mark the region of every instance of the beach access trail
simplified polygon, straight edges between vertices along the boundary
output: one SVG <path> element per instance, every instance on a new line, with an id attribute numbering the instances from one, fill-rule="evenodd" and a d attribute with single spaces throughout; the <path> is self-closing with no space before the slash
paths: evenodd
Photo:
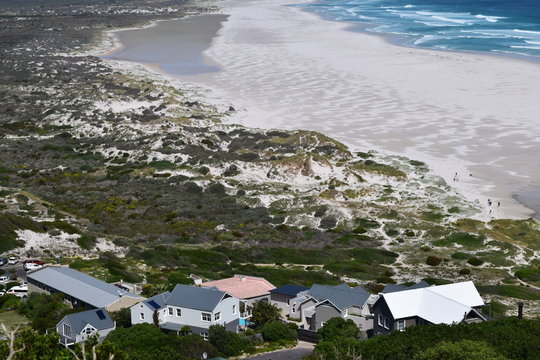
<path id="1" fill-rule="evenodd" d="M 437 51 L 393 45 L 382 37 L 351 30 L 354 25 L 325 20 L 290 4 L 298 0 L 235 0 L 220 3 L 227 19 L 220 18 L 221 27 L 203 54 L 205 61 L 220 70 L 178 77 L 212 90 L 210 96 L 233 104 L 239 111 L 230 121 L 251 127 L 316 130 L 343 142 L 355 150 L 366 151 L 372 149 L 405 156 L 427 162 L 433 170 L 472 201 L 478 201 L 492 211 L 493 217 L 528 217 L 533 213 L 512 198 L 515 192 L 540 186 L 540 64 L 512 58 L 471 53 Z M 487 206 L 488 198 L 502 206 Z M 213 21 L 211 15 L 203 21 Z M 178 41 L 184 36 L 179 32 Z"/>

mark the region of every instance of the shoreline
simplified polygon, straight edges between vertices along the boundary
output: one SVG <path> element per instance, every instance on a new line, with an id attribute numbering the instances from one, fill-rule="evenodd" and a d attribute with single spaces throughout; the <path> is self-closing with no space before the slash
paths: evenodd
<path id="1" fill-rule="evenodd" d="M 215 86 L 215 80 L 211 79 L 212 75 L 205 74 L 192 76 L 180 76 L 169 73 L 161 68 L 159 64 L 141 63 L 153 72 L 170 78 L 179 79 L 212 90 L 212 96 L 224 102 L 229 102 L 246 110 L 231 119 L 230 123 L 237 123 L 250 127 L 298 129 L 305 128 L 322 132 L 346 144 L 352 151 L 373 149 L 382 153 L 404 155 L 412 159 L 416 159 L 426 162 L 435 174 L 439 175 L 446 179 L 448 184 L 454 188 L 470 201 L 475 201 L 488 210 L 486 203 L 488 198 L 499 199 L 503 199 L 503 209 L 494 209 L 493 218 L 525 218 L 531 216 L 533 209 L 526 208 L 516 199 L 519 188 L 514 188 L 513 192 L 505 194 L 490 184 L 482 181 L 474 176 L 467 178 L 467 174 L 471 172 L 471 167 L 483 173 L 488 173 L 486 165 L 465 161 L 456 156 L 444 159 L 442 163 L 440 158 L 433 157 L 421 151 L 409 148 L 405 151 L 395 151 L 386 146 L 378 146 L 372 142 L 361 144 L 347 141 L 346 137 L 327 132 L 318 128 L 307 127 L 302 124 L 288 124 L 289 126 L 281 127 L 274 122 L 246 120 L 249 116 L 259 118 L 261 111 L 253 111 L 253 107 L 242 105 L 241 97 L 231 96 Z M 439 57 L 444 60 L 446 51 L 442 51 L 416 47 L 412 48 L 389 43 L 382 35 L 366 31 L 365 36 L 378 39 L 375 41 L 384 41 L 389 46 L 426 53 L 431 56 Z M 308 14 L 322 22 L 329 22 L 344 30 L 352 25 L 349 23 L 327 20 L 318 15 L 300 8 L 291 6 L 287 7 L 290 2 L 273 5 Z M 216 60 L 216 56 L 209 54 L 215 44 L 224 34 L 218 34 L 212 41 L 211 49 L 205 51 L 205 56 Z M 232 10 L 226 6 L 233 6 L 239 2 L 225 2 L 221 13 L 226 13 Z M 455 52 L 448 51 L 449 56 L 476 56 L 475 54 Z M 492 56 L 498 60 L 523 61 L 522 59 L 516 59 L 504 56 Z M 451 181 L 454 172 L 459 172 L 459 182 Z M 492 193 L 498 193 L 502 196 L 494 197 Z M 224 27 L 229 22 L 230 18 L 224 23 Z M 347 31 L 355 34 L 359 31 Z M 121 29 L 112 31 L 124 31 Z M 498 175 L 493 173 L 494 178 Z"/>
<path id="2" fill-rule="evenodd" d="M 372 26 L 379 26 L 380 24 L 365 22 L 341 21 L 334 18 L 321 12 L 311 11 L 309 8 L 301 6 L 318 2 L 315 0 L 307 0 L 284 6 L 289 6 L 315 15 L 325 21 L 340 23 L 345 24 L 351 24 L 345 31 L 359 32 L 368 35 L 376 36 L 385 40 L 388 44 L 405 48 L 433 51 L 444 53 L 450 53 L 467 54 L 492 57 L 501 59 L 509 59 L 523 61 L 531 64 L 540 65 L 540 57 L 529 56 L 516 53 L 507 53 L 499 51 L 463 50 L 465 49 L 448 49 L 429 47 L 424 47 L 413 44 L 406 43 L 413 38 L 412 35 L 371 31 L 367 29 Z"/>

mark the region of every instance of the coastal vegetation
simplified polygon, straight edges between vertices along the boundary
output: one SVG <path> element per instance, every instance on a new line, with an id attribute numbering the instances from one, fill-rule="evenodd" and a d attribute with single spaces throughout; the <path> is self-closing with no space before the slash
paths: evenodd
<path id="1" fill-rule="evenodd" d="M 82 53 L 104 39 L 103 29 L 138 25 L 154 20 L 177 17 L 187 12 L 208 10 L 206 6 L 184 6 L 183 1 L 119 2 L 67 7 L 55 1 L 46 0 L 38 8 L 25 1 L 10 5 L 11 17 L 4 17 L 2 57 L 5 65 L 2 69 L 0 138 L 0 248 L 3 253 L 43 258 L 49 263 L 62 263 L 109 281 L 121 280 L 145 284 L 145 295 L 152 295 L 177 283 L 190 283 L 190 273 L 214 280 L 240 273 L 267 277 L 274 285 L 360 283 L 375 291 L 386 283 L 406 283 L 428 278 L 432 283 L 473 279 L 485 296 L 505 310 L 514 311 L 516 299 L 528 300 L 526 316 L 539 314 L 538 276 L 540 227 L 535 220 L 490 219 L 480 205 L 467 201 L 420 161 L 365 150 L 353 152 L 337 141 L 317 132 L 252 129 L 230 124 L 229 118 L 236 111 L 230 104 L 212 105 L 189 86 L 154 77 L 139 68 L 110 62 Z M 17 23 L 17 16 L 27 19 Z"/>

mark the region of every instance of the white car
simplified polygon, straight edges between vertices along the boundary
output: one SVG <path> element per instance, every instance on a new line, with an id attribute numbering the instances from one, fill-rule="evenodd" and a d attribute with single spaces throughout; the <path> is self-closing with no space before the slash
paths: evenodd
<path id="1" fill-rule="evenodd" d="M 17 257 L 10 257 L 8 260 L 8 264 L 13 265 L 17 264 L 19 260 Z"/>
<path id="2" fill-rule="evenodd" d="M 0 276 L 0 283 L 7 283 L 9 281 L 9 277 L 4 275 L 5 276 Z"/>
<path id="3" fill-rule="evenodd" d="M 28 287 L 26 286 L 15 286 L 11 288 L 5 293 L 8 295 L 14 295 L 21 298 L 26 297 L 28 293 Z"/>
<path id="4" fill-rule="evenodd" d="M 43 265 L 39 265 L 34 263 L 28 263 L 24 265 L 24 270 L 27 271 L 35 270 L 43 267 Z"/>

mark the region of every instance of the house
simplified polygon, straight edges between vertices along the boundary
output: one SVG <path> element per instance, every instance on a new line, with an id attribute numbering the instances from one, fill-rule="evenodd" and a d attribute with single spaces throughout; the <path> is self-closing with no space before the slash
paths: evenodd
<path id="1" fill-rule="evenodd" d="M 104 308 L 100 308 L 67 315 L 56 325 L 56 330 L 60 337 L 60 343 L 65 346 L 86 341 L 90 337 L 96 334 L 101 342 L 108 334 L 116 328 L 116 324 L 111 318 L 108 313 Z"/>
<path id="2" fill-rule="evenodd" d="M 75 307 L 81 307 L 89 309 L 104 308 L 109 311 L 116 311 L 122 308 L 129 307 L 144 299 L 144 297 L 131 293 L 111 284 L 102 281 L 84 273 L 66 267 L 52 266 L 46 266 L 42 268 L 27 274 L 28 288 L 29 293 L 36 292 L 51 294 L 54 293 L 60 293 L 64 294 L 64 299 L 68 301 Z"/>
<path id="3" fill-rule="evenodd" d="M 403 330 L 407 327 L 416 325 L 441 324 L 450 324 L 464 322 L 472 322 L 485 321 L 486 319 L 481 313 L 481 308 L 485 305 L 473 283 L 469 281 L 453 284 L 416 288 L 386 293 L 382 293 L 373 306 L 374 320 L 374 335 L 386 334 L 394 330 Z"/>
<path id="4" fill-rule="evenodd" d="M 131 324 L 153 323 L 156 315 L 160 328 L 171 331 L 178 332 L 185 326 L 189 327 L 192 333 L 200 334 L 203 338 L 207 339 L 209 326 L 218 324 L 230 331 L 238 332 L 240 307 L 238 299 L 230 294 L 214 288 L 202 288 L 179 284 L 170 292 L 165 292 L 131 306 Z"/>
<path id="5" fill-rule="evenodd" d="M 234 275 L 233 277 L 219 280 L 202 283 L 201 286 L 207 288 L 214 287 L 220 290 L 228 293 L 241 300 L 240 326 L 244 326 L 248 323 L 247 319 L 251 316 L 251 310 L 254 303 L 260 300 L 270 300 L 270 291 L 276 288 L 275 286 L 263 278 L 243 275 Z"/>
<path id="6" fill-rule="evenodd" d="M 282 316 L 286 317 L 290 317 L 290 312 L 291 300 L 297 297 L 299 293 L 309 290 L 309 288 L 307 287 L 289 284 L 289 285 L 282 286 L 269 291 L 270 293 L 270 302 L 274 305 L 281 309 Z"/>
<path id="7" fill-rule="evenodd" d="M 327 320 L 336 317 L 341 317 L 345 319 L 350 319 L 356 323 L 363 332 L 371 329 L 373 325 L 373 321 L 371 317 L 371 305 L 376 297 L 359 286 L 355 287 L 350 287 L 346 284 L 336 285 L 338 286 L 317 285 L 313 285 L 309 290 L 299 293 L 298 296 L 290 300 L 291 306 L 290 318 L 296 318 L 300 320 L 300 327 L 308 330 L 315 331 L 323 327 Z"/>

